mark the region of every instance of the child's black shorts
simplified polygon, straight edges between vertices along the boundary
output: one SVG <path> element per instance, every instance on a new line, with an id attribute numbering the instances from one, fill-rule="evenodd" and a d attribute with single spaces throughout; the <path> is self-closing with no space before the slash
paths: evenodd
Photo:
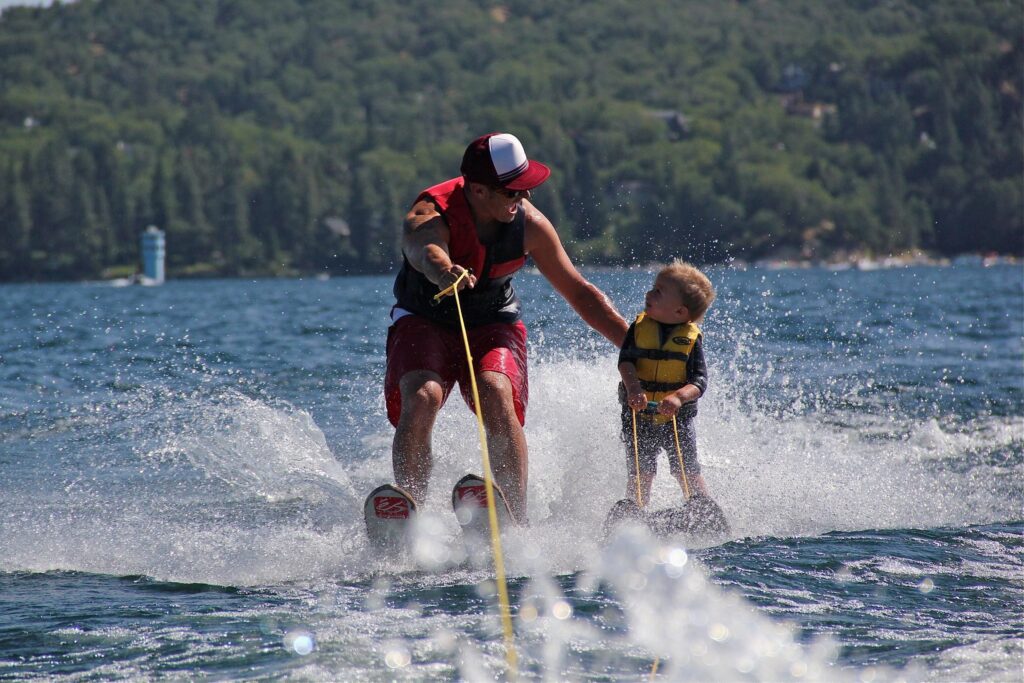
<path id="1" fill-rule="evenodd" d="M 671 473 L 678 478 L 679 474 L 679 461 L 672 421 L 658 425 L 653 424 L 647 415 L 638 412 L 636 421 L 639 458 L 639 466 L 641 474 L 654 475 L 657 470 L 657 454 L 662 449 L 667 452 Z M 682 407 L 676 417 L 676 424 L 678 428 L 679 446 L 687 476 L 699 476 L 701 469 L 697 458 L 696 435 L 694 423 L 697 412 L 696 405 L 688 404 Z M 624 405 L 622 409 L 622 438 L 626 448 L 629 472 L 633 472 L 637 467 L 634 451 L 632 410 Z"/>

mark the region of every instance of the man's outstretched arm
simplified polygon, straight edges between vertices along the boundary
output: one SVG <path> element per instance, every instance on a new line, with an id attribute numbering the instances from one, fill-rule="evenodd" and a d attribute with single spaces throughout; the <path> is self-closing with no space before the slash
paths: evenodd
<path id="1" fill-rule="evenodd" d="M 525 249 L 541 273 L 589 326 L 619 347 L 624 340 L 628 325 L 605 294 L 581 275 L 569 259 L 551 222 L 540 212 L 524 200 L 522 206 L 526 213 Z"/>

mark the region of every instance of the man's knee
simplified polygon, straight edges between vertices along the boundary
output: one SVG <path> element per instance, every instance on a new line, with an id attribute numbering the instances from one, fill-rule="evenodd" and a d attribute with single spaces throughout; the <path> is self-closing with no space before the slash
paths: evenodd
<path id="1" fill-rule="evenodd" d="M 514 402 L 514 394 L 510 380 L 505 374 L 494 372 L 481 373 L 478 383 L 478 387 L 481 403 L 484 409 L 485 420 L 489 418 L 501 423 L 513 420 L 518 423 Z"/>
<path id="2" fill-rule="evenodd" d="M 437 414 L 444 402 L 444 390 L 439 378 L 433 373 L 409 373 L 401 379 L 402 409 L 402 414 Z"/>
<path id="3" fill-rule="evenodd" d="M 480 394 L 481 400 L 486 403 L 490 401 L 511 402 L 513 398 L 512 384 L 509 378 L 504 374 L 497 372 L 485 372 L 480 374 L 478 381 L 478 389 Z"/>

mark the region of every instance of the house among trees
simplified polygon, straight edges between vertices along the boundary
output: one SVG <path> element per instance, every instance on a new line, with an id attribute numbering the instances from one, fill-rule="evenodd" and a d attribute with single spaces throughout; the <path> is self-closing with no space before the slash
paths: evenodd
<path id="1" fill-rule="evenodd" d="M 812 119 L 816 126 L 820 126 L 826 115 L 837 115 L 838 109 L 836 105 L 822 102 L 809 102 L 804 100 L 802 92 L 783 95 L 780 99 L 783 107 L 788 115 Z"/>
<path id="2" fill-rule="evenodd" d="M 796 93 L 801 91 L 808 86 L 810 82 L 810 78 L 806 71 L 801 65 L 791 63 L 784 67 L 776 87 L 778 91 L 786 93 Z"/>
<path id="3" fill-rule="evenodd" d="M 798 64 L 791 63 L 784 67 L 776 87 L 777 92 L 781 92 L 780 101 L 787 115 L 808 118 L 812 120 L 816 126 L 820 126 L 826 115 L 835 115 L 838 110 L 836 105 L 817 101 L 805 101 L 803 91 L 810 83 L 810 77 L 805 68 Z M 831 72 L 842 70 L 842 66 L 834 62 L 828 66 Z"/>

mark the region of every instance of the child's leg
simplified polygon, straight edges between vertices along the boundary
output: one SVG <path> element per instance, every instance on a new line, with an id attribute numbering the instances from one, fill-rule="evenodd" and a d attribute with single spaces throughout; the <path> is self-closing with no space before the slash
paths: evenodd
<path id="1" fill-rule="evenodd" d="M 685 419 L 677 421 L 679 444 L 679 451 L 676 450 L 674 433 L 672 437 L 672 446 L 669 451 L 671 470 L 685 496 L 688 488 L 690 496 L 698 495 L 705 496 L 709 495 L 706 484 L 702 476 L 697 456 L 695 427 L 693 419 Z M 681 469 L 679 461 L 681 451 L 683 466 Z M 671 430 L 671 424 L 667 427 Z M 683 471 L 686 475 L 684 480 Z"/>
<path id="2" fill-rule="evenodd" d="M 638 435 L 638 453 L 636 453 L 631 439 L 628 449 L 627 466 L 628 473 L 626 496 L 637 502 L 640 507 L 646 507 L 649 501 L 653 481 L 657 467 L 657 444 L 641 429 Z M 640 500 L 637 500 L 637 478 L 639 474 Z"/>
<path id="3" fill-rule="evenodd" d="M 654 475 L 655 474 L 641 470 L 640 479 L 640 488 L 642 499 L 642 503 L 641 507 L 645 507 L 649 501 Z M 632 500 L 636 501 L 637 497 L 637 482 L 635 470 L 635 466 L 630 466 L 627 484 L 626 497 Z M 639 505 L 641 501 L 637 501 Z"/>
<path id="4" fill-rule="evenodd" d="M 686 481 L 678 473 L 674 473 L 681 489 L 685 496 L 688 484 L 689 496 L 700 495 L 707 497 L 709 496 L 708 490 L 705 482 L 701 474 L 687 474 Z"/>
<path id="5" fill-rule="evenodd" d="M 653 479 L 656 473 L 657 462 L 656 457 L 658 447 L 652 436 L 650 423 L 642 418 L 637 419 L 636 428 L 638 453 L 634 446 L 633 429 L 633 416 L 628 407 L 622 406 L 622 439 L 625 446 L 627 471 L 626 498 L 635 501 L 641 507 L 646 507 L 649 501 Z M 637 500 L 637 477 L 639 473 L 640 500 Z"/>

